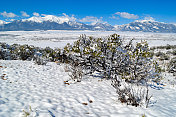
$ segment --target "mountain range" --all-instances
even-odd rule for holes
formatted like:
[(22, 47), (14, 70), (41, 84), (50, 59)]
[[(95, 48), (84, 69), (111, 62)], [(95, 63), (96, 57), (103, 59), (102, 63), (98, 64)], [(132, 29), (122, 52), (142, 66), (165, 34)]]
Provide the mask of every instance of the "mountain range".
[(134, 22), (132, 22), (128, 24), (117, 26), (119, 25), (114, 26), (115, 28), (115, 30), (123, 31), (127, 31), (142, 32), (152, 32), (167, 33), (176, 33), (176, 25), (172, 24), (171, 24), (160, 22), (155, 21), (151, 20), (137, 20)]
[(128, 24), (121, 25), (117, 25), (113, 26), (107, 23), (98, 23), (90, 25), (79, 22), (77, 22), (67, 17), (60, 17), (52, 15), (46, 15), (42, 17), (40, 15), (39, 17), (35, 16), (32, 17), (27, 19), (15, 20), (11, 22), (6, 22), (2, 20), (0, 20), (0, 31), (18, 31), (25, 30), (29, 31), (34, 30), (95, 30), (112, 31), (116, 30), (117, 31), (124, 31), (143, 32), (151, 32), (170, 33), (176, 33), (176, 26), (175, 24), (171, 24), (160, 22), (155, 21), (151, 20), (137, 20)]

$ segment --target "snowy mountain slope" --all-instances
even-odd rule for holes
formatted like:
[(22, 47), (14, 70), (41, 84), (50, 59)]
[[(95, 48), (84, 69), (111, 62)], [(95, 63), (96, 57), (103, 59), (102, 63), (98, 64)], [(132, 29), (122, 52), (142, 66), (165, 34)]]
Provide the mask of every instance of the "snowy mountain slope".
[(22, 19), (23, 22), (30, 21), (34, 22), (41, 23), (45, 21), (55, 22), (59, 24), (61, 24), (65, 22), (67, 23), (71, 20), (69, 18), (65, 17), (60, 17), (52, 15), (45, 15), (44, 17), (40, 16), (36, 17), (38, 16), (34, 16), (28, 19)]
[(2, 26), (0, 26), (0, 30), (5, 31), (9, 31), (26, 30), (112, 30), (113, 28), (114, 27), (108, 24), (106, 24), (98, 23), (94, 25), (88, 25), (80, 22), (76, 22), (76, 21), (69, 17), (63, 16), (45, 15), (41, 16), (34, 16), (27, 19), (17, 20), (14, 21), (6, 25)]
[(9, 23), (2, 20), (0, 20), (0, 25), (6, 24)]
[[(114, 27), (110, 26), (107, 26), (103, 24), (102, 24), (100, 28), (97, 28), (97, 25), (93, 26), (95, 25), (88, 25), (83, 23), (75, 22), (70, 21), (66, 22), (61, 21), (55, 22), (51, 20), (41, 21), (43, 20), (35, 19), (35, 23), (34, 21), (29, 21), (31, 20), (27, 21), (27, 20), (25, 21), (17, 20), (5, 25), (2, 27), (0, 27), (0, 30), (6, 31), (10, 31), (27, 30), (110, 30)], [(62, 22), (64, 23), (61, 23)]]
[(93, 24), (94, 30), (101, 30), (112, 31), (114, 27), (107, 23), (96, 23), (94, 26)]
[(60, 17), (52, 15), (46, 15), (43, 17), (37, 17), (35, 16), (28, 19), (24, 19), (22, 20), (23, 22), (30, 21), (34, 22), (41, 23), (49, 21), (50, 22), (54, 22), (60, 24), (66, 23), (70, 26), (74, 28), (80, 29), (95, 30), (112, 30), (113, 28), (114, 27), (106, 23), (97, 23), (94, 25), (86, 25), (86, 24), (74, 21), (73, 21), (67, 17), (62, 16)]
[(70, 25), (69, 21), (68, 23), (65, 22), (60, 24), (56, 22), (46, 21), (42, 21), (44, 22), (39, 23), (39, 20), (38, 22), (28, 21), (24, 21), (26, 22), (19, 20), (15, 20), (17, 21), (13, 21), (12, 23), (7, 24), (2, 27), (0, 27), (0, 30), (9, 31), (27, 30), (76, 30), (81, 29), (79, 30), (88, 29), (87, 25), (78, 25), (76, 24), (72, 25), (74, 24)]
[[(45, 15), (41, 16), (34, 16), (27, 19), (17, 20), (14, 21), (7, 24), (7, 23), (1, 20), (0, 22), (0, 31), (9, 31), (28, 30), (93, 30), (110, 31), (114, 31), (112, 30), (119, 31), (124, 31), (143, 32), (150, 32), (169, 33), (176, 33), (176, 25), (174, 24), (170, 24), (159, 22), (152, 20), (137, 20), (128, 24), (111, 26), (110, 24), (104, 23), (97, 23), (93, 25), (90, 25), (79, 22), (77, 22), (69, 17), (63, 16)], [(3, 27), (1, 24), (4, 24)]]
[[(23, 22), (29, 21), (39, 23), (45, 24), (47, 22), (52, 22), (60, 24), (66, 24), (72, 28), (73, 30), (76, 29), (88, 29), (88, 30), (92, 28), (92, 27), (85, 24), (79, 22), (73, 21), (68, 17), (60, 16), (60, 17), (52, 15), (44, 15), (44, 17), (37, 17), (35, 16), (28, 19), (22, 19)], [(65, 28), (67, 28), (66, 26)]]
[(168, 33), (176, 33), (176, 26), (172, 24), (169, 24), (155, 21), (147, 20), (137, 20), (137, 21), (127, 24), (118, 26), (118, 25), (115, 26), (115, 30), (126, 31), (142, 32), (153, 32)]

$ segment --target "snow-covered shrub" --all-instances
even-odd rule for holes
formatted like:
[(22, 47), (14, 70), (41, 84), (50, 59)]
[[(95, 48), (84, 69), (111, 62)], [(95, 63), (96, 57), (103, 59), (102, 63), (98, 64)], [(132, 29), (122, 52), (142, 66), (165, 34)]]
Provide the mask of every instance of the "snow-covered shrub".
[(173, 50), (172, 54), (175, 56), (176, 54), (176, 50)]
[(64, 67), (64, 71), (66, 72), (70, 72), (70, 65), (66, 64)]
[(38, 52), (36, 52), (36, 54), (34, 56), (33, 60), (36, 64), (41, 65), (46, 65), (48, 61), (47, 58), (42, 56), (42, 53)]
[(19, 117), (36, 117), (37, 115), (36, 111), (32, 110), (31, 106), (27, 107), (24, 108), (27, 108), (23, 110), (22, 113), (20, 113)]
[[(57, 48), (58, 49), (52, 49), (48, 47), (44, 48), (44, 49), (37, 47), (26, 45), (19, 45), (17, 44), (9, 45), (5, 43), (0, 43), (0, 59), (7, 60), (5, 59), (16, 60), (28, 60), (30, 61), (35, 59), (39, 64), (44, 64), (40, 61), (46, 61), (43, 59), (47, 58), (47, 61), (51, 61), (52, 62), (56, 61), (61, 60), (61, 50)], [(38, 55), (38, 51), (41, 55), (39, 57)]]
[(160, 56), (159, 60), (163, 61), (164, 60), (169, 60), (170, 58), (167, 54), (163, 54), (165, 55)]
[(110, 78), (113, 67), (112, 65), (115, 65), (115, 60), (117, 60), (120, 52), (116, 50), (118, 46), (121, 49), (122, 40), (120, 39), (119, 35), (115, 34), (114, 34), (105, 39), (99, 38), (87, 37), (84, 35), (82, 35), (78, 41), (74, 43), (74, 44), (70, 50), (71, 50), (72, 55), (75, 55), (71, 58), (74, 60), (78, 60), (83, 67), (84, 68), (88, 70), (89, 68), (90, 73), (93, 73), (95, 71), (99, 72), (106, 78)]
[(171, 45), (167, 44), (166, 49), (168, 49), (166, 50), (171, 49)]
[(147, 109), (150, 99), (153, 96), (149, 96), (149, 90), (147, 86), (140, 86), (136, 84), (133, 84), (126, 82), (122, 79), (117, 77), (112, 80), (112, 85), (116, 90), (117, 95), (118, 93), (118, 98), (121, 103), (126, 103), (128, 105), (137, 106), (135, 107), (140, 106), (144, 105)]
[(28, 60), (29, 59), (30, 61), (32, 57), (33, 59), (33, 57), (35, 53), (35, 52), (34, 48), (31, 47), (27, 45), (21, 45), (20, 47), (19, 45), (19, 49), (18, 47), (16, 51), (17, 51), (16, 55), (17, 54), (20, 60)]
[(156, 70), (157, 63), (155, 63), (153, 59), (152, 60), (153, 55), (150, 51), (147, 42), (143, 42), (139, 43), (135, 46), (132, 44), (132, 40), (126, 45), (123, 44), (123, 41), (118, 34), (114, 34), (104, 39), (100, 38), (86, 37), (86, 35), (81, 35), (79, 40), (74, 43), (73, 45), (67, 44), (64, 49), (65, 55), (70, 58), (71, 61), (77, 61), (82, 67), (86, 73), (92, 73), (96, 71), (100, 73), (105, 78), (109, 79), (113, 79), (113, 75), (121, 75), (123, 79), (126, 79), (126, 81), (133, 82), (138, 82), (142, 80), (146, 82), (150, 79), (155, 79), (159, 78), (159, 71)]
[[(0, 51), (1, 58), (0, 59), (4, 59), (4, 61), (7, 57), (12, 60), (32, 60), (33, 57), (35, 52), (35, 47), (26, 45), (20, 45), (16, 44), (10, 45), (4, 43), (0, 43), (1, 51), (0, 49), (1, 53)], [(1, 50), (6, 50), (6, 52), (2, 52)]]
[(8, 49), (5, 49), (1, 48), (0, 51), (0, 59), (6, 60), (10, 60), (11, 59), (10, 52)]
[(78, 62), (75, 62), (70, 64), (72, 66), (70, 66), (68, 71), (71, 73), (69, 75), (71, 79), (78, 82), (81, 82), (83, 75), (82, 67), (80, 66)]
[(167, 55), (172, 54), (172, 51), (167, 51), (166, 53)]
[(164, 56), (164, 53), (160, 51), (156, 53), (155, 54), (156, 57)]
[(172, 74), (176, 76), (176, 57), (175, 57), (171, 59), (168, 66), (168, 70), (170, 73), (174, 73)]
[(6, 60), (10, 60), (11, 58), (11, 56), (9, 48), (10, 46), (8, 44), (4, 43), (0, 43), (0, 59)]
[(42, 50), (43, 56), (44, 56), (49, 59), (49, 61), (53, 62), (58, 60), (60, 55), (60, 49), (55, 49), (55, 50), (49, 47), (47, 47)]
[(170, 53), (169, 51), (165, 53), (164, 53), (160, 51), (156, 53), (155, 52), (155, 56), (160, 58), (158, 59), (162, 61), (165, 60), (169, 60), (171, 58), (167, 55)]
[[(128, 45), (127, 52), (127, 54), (124, 54), (127, 56), (128, 60), (127, 65), (123, 67), (126, 68), (126, 69), (120, 72), (122, 77), (122, 79), (124, 79), (129, 82), (134, 83), (141, 83), (143, 84), (149, 81), (149, 80), (158, 81), (160, 78), (160, 72), (161, 72), (159, 67), (157, 63), (153, 60), (153, 56), (148, 46), (147, 42), (143, 41), (145, 42), (138, 43), (136, 44), (138, 45), (134, 46), (131, 41)], [(126, 59), (125, 62), (127, 61)]]

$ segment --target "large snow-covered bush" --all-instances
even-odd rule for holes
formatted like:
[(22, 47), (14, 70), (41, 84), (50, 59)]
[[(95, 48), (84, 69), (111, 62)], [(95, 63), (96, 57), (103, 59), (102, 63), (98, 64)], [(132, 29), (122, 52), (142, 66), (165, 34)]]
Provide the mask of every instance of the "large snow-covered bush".
[(69, 56), (71, 61), (78, 61), (78, 62), (87, 72), (85, 73), (92, 73), (96, 71), (101, 73), (103, 77), (107, 78), (108, 79), (113, 79), (114, 75), (121, 75), (123, 79), (126, 79), (126, 81), (133, 82), (141, 82), (139, 83), (145, 82), (151, 80), (158, 80), (160, 77), (159, 72), (160, 74), (160, 70), (157, 63), (153, 60), (153, 56), (148, 46), (147, 42), (142, 42), (135, 45), (132, 44), (132, 40), (126, 45), (123, 44), (123, 41), (118, 34), (113, 34), (106, 38), (100, 38), (86, 37), (86, 35), (81, 35), (79, 40), (74, 43), (73, 45), (67, 44), (64, 49), (66, 55)]

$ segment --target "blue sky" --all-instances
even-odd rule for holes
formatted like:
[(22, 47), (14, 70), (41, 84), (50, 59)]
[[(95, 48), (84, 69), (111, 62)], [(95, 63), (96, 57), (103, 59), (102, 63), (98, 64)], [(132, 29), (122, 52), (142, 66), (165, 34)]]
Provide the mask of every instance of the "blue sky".
[(174, 0), (140, 0), (1, 0), (0, 3), (1, 3), (0, 10), (0, 20), (9, 20), (25, 18), (32, 17), (34, 14), (34, 12), (40, 14), (38, 15), (44, 14), (60, 16), (64, 14), (63, 13), (76, 18), (77, 21), (81, 21), (86, 23), (103, 22), (108, 22), (108, 23), (113, 25), (118, 24), (116, 25), (124, 24), (137, 20), (145, 19), (147, 17), (148, 19), (152, 19), (152, 18), (158, 21), (169, 23), (176, 23), (176, 1)]

